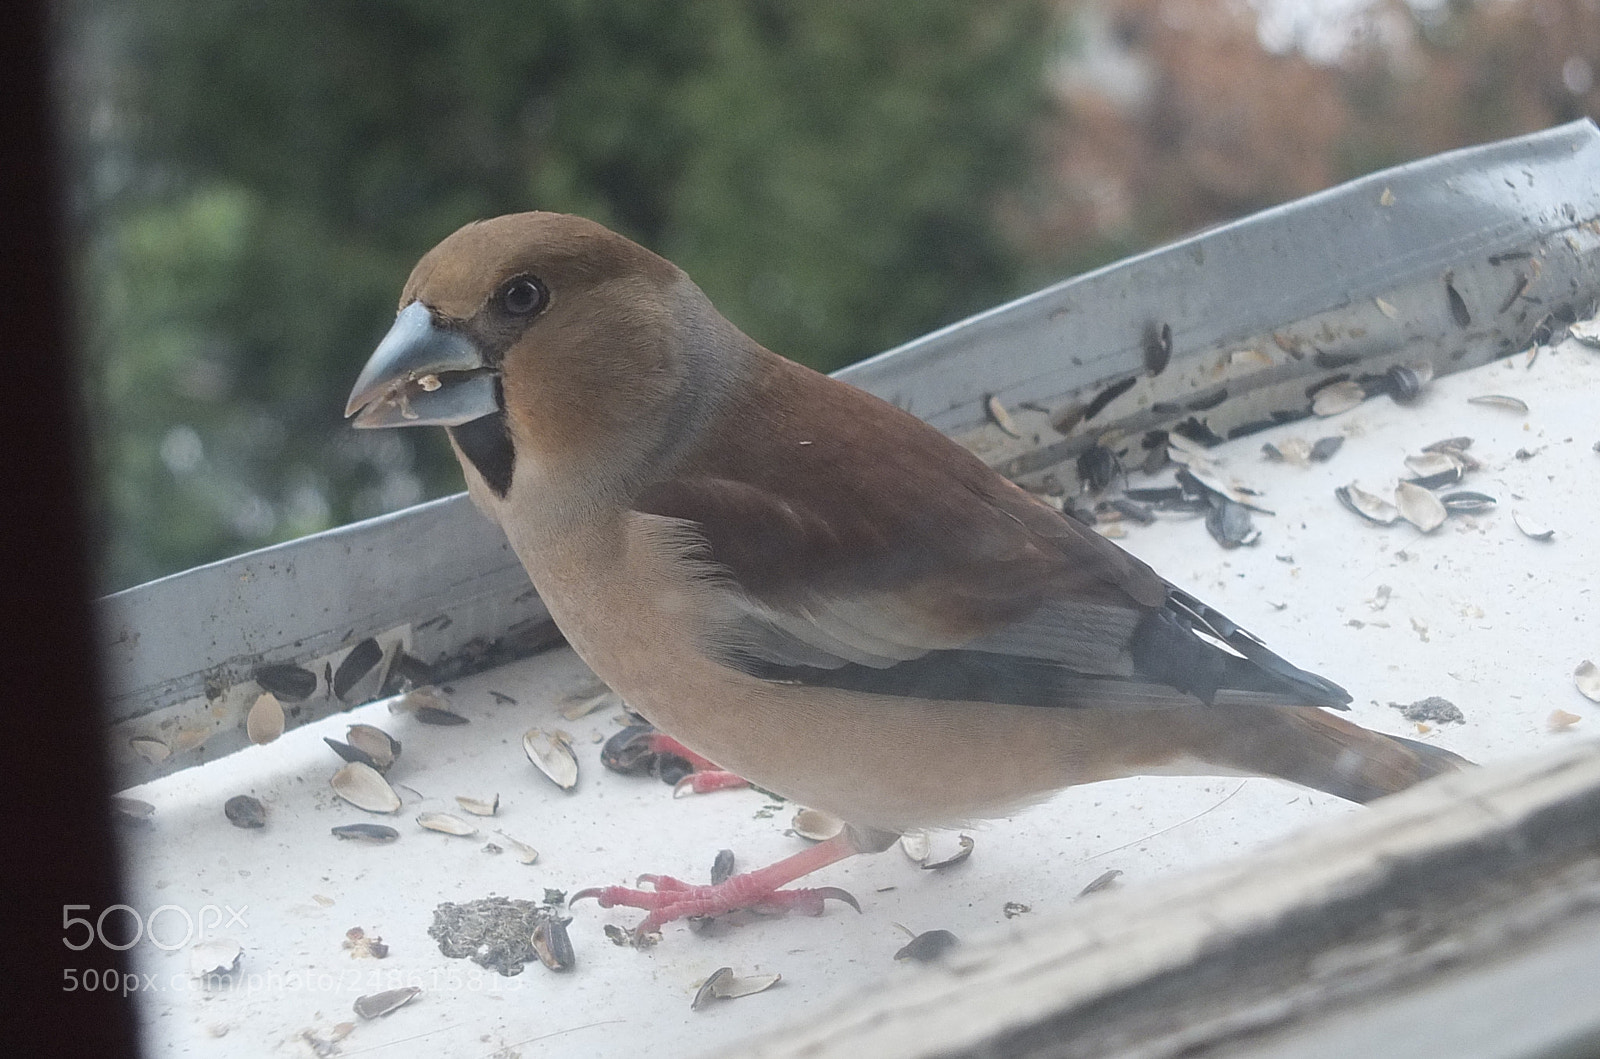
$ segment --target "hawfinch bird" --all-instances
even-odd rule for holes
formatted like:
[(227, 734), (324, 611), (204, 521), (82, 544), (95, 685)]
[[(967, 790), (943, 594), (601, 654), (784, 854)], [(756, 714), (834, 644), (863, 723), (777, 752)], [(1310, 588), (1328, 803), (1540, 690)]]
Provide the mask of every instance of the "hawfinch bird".
[(424, 255), (405, 284), (396, 321), (360, 374), (346, 408), (358, 427), (445, 426), (475, 503), (501, 526), (571, 647), (632, 707), (692, 751), (768, 789), (847, 821), (844, 833), (766, 868), (703, 887), (645, 875), (652, 890), (607, 887), (582, 894), (648, 911), (641, 933), (678, 918), (756, 906), (818, 911), (833, 891), (778, 888), (852, 854), (885, 849), (901, 831), (1000, 816), (1070, 785), (1148, 773), (1271, 775), (1362, 803), (1466, 764), (1449, 751), (1363, 729), (1329, 713), (1351, 699), (1340, 686), (1285, 662), (1260, 641), (1101, 536), (1027, 493), (925, 423), (871, 395), (771, 353), (726, 321), (680, 268), (600, 225), (575, 217), (534, 211), (466, 225)]

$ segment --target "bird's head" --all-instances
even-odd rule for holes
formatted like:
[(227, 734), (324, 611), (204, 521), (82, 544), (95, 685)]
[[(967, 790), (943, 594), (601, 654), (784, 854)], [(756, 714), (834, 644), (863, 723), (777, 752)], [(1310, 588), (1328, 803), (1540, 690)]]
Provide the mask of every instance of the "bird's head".
[(359, 428), (434, 425), (456, 428), (458, 446), (468, 425), (498, 416), (494, 426), (517, 451), (544, 465), (611, 464), (646, 458), (672, 428), (690, 391), (705, 389), (706, 374), (727, 375), (725, 350), (742, 339), (675, 265), (594, 222), (561, 214), (532, 212), (468, 224), (422, 257), (403, 289), (398, 317), (357, 378), (345, 411)]

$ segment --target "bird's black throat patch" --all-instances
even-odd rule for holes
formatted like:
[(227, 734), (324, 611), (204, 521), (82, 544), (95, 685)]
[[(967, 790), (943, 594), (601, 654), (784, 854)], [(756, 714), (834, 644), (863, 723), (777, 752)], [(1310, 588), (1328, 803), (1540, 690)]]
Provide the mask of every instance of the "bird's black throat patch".
[(513, 444), (506, 422), (504, 411), (498, 411), (461, 425), (447, 428), (460, 450), (473, 465), (496, 496), (504, 500), (512, 484), (515, 456)]

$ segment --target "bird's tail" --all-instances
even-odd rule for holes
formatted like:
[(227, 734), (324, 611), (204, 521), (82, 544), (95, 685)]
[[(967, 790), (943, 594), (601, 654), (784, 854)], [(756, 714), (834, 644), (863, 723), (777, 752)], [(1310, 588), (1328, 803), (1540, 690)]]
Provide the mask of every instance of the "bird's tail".
[(1245, 734), (1235, 725), (1229, 738), (1210, 746), (1207, 759), (1246, 771), (1275, 776), (1361, 804), (1400, 791), (1424, 780), (1471, 766), (1471, 762), (1453, 752), (1414, 740), (1368, 730), (1321, 709), (1301, 707), (1265, 707), (1269, 715)]

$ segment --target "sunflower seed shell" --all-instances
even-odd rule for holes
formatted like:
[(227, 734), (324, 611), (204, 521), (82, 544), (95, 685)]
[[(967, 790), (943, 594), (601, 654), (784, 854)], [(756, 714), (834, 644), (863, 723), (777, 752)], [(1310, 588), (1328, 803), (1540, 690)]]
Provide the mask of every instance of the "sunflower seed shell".
[(843, 831), (844, 823), (839, 819), (819, 810), (804, 808), (798, 811), (793, 818), (791, 828), (798, 836), (814, 841), (824, 841), (834, 837)]
[(464, 837), (477, 834), (477, 828), (463, 820), (448, 813), (430, 811), (419, 814), (415, 821), (421, 826), (427, 829), (447, 834)]
[(398, 811), (402, 800), (379, 772), (368, 765), (358, 762), (350, 762), (337, 771), (330, 780), (330, 786), (338, 796), (353, 805), (369, 812), (386, 814)]
[(420, 987), (411, 986), (358, 997), (353, 1006), (355, 1013), (363, 1019), (375, 1019), (389, 1014), (412, 1001), (422, 991)]
[(539, 728), (533, 728), (526, 733), (523, 740), (523, 747), (531, 762), (548, 778), (564, 791), (574, 789), (578, 779), (578, 761), (570, 745), (564, 740)]
[(1590, 660), (1584, 660), (1574, 671), (1574, 681), (1577, 688), (1584, 696), (1592, 701), (1600, 702), (1600, 667)]
[(246, 720), (246, 732), (250, 742), (256, 745), (264, 745), (275, 740), (283, 733), (285, 725), (285, 714), (277, 697), (270, 692), (263, 692), (256, 700), (249, 710)]
[(1402, 481), (1397, 485), (1395, 493), (1395, 505), (1401, 516), (1425, 533), (1434, 531), (1446, 520), (1448, 513), (1440, 500), (1426, 489), (1416, 484)]

